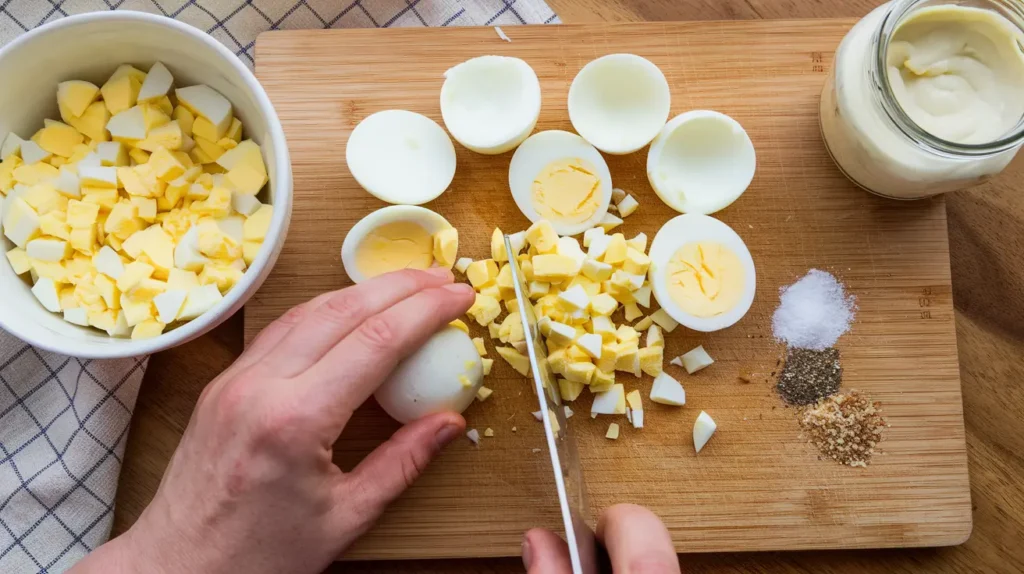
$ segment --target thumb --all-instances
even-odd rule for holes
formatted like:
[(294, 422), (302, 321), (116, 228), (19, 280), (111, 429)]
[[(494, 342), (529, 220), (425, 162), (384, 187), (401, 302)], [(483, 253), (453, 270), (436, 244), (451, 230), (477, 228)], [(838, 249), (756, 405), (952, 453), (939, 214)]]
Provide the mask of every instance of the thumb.
[(345, 523), (363, 525), (367, 528), (382, 514), (386, 507), (411, 486), (443, 448), (464, 432), (466, 424), (462, 416), (452, 411), (433, 415), (411, 422), (400, 429), (386, 442), (373, 451), (348, 474), (342, 482), (341, 500), (337, 508), (349, 515), (342, 518)]
[(522, 548), (524, 565), (527, 570), (527, 574), (572, 574), (572, 567), (567, 544), (559, 536), (547, 530), (538, 528), (529, 531), (525, 534)]

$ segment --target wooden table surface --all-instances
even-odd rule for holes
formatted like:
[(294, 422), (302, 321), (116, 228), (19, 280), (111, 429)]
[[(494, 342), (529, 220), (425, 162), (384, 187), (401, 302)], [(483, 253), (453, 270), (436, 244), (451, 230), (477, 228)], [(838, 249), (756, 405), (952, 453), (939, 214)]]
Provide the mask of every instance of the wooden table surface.
[[(686, 572), (814, 572), (818, 573), (979, 572), (1024, 572), (1024, 454), (1024, 296), (1024, 194), (1010, 183), (1024, 180), (1024, 158), (1019, 158), (986, 195), (969, 192), (950, 195), (947, 200), (953, 287), (974, 512), (974, 532), (968, 543), (954, 548), (908, 550), (684, 555), (681, 559)], [(242, 322), (240, 314), (200, 340), (152, 357), (141, 391), (132, 424), (116, 504), (114, 535), (123, 531), (133, 523), (153, 495), (202, 388), (242, 351)], [(874, 0), (569, 0), (547, 0), (565, 22), (843, 17), (861, 16), (880, 3)], [(330, 572), (417, 573), (506, 573), (523, 571), (519, 559), (336, 564)]]

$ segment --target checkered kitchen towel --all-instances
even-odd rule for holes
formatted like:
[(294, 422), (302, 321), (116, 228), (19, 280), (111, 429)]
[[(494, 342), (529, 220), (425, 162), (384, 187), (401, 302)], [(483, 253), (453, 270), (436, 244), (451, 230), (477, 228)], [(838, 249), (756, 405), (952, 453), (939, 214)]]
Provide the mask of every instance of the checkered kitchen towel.
[[(113, 518), (113, 502), (130, 419), (147, 360), (85, 361), (39, 351), (0, 331), (0, 573), (62, 572), (108, 538)], [(540, 0), (0, 0), (0, 42), (5, 44), (30, 29), (65, 16), (95, 10), (128, 9), (166, 15), (203, 29), (232, 49), (250, 68), (254, 63), (255, 38), (260, 32), (271, 29), (476, 25), (507, 25), (557, 22), (557, 16)]]

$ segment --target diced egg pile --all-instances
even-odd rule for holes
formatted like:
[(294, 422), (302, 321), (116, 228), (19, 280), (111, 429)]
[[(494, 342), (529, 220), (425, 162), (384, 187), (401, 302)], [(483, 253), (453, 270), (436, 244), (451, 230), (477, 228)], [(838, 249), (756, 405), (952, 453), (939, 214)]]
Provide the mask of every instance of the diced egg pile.
[(173, 89), (174, 79), (165, 65), (156, 62), (147, 73), (127, 64), (119, 67), (101, 87), (79, 79), (60, 83), (56, 89), (61, 121), (49, 120), (28, 141), (9, 133), (0, 151), (0, 194), (3, 198), (2, 232), (14, 245), (6, 254), (17, 275), (29, 274), (38, 302), (70, 323), (102, 330), (115, 337), (149, 338), (197, 317), (212, 308), (238, 282), (259, 251), (270, 226), (273, 208), (257, 199), (268, 178), (259, 145), (243, 138), (243, 127), (227, 98), (204, 84)]

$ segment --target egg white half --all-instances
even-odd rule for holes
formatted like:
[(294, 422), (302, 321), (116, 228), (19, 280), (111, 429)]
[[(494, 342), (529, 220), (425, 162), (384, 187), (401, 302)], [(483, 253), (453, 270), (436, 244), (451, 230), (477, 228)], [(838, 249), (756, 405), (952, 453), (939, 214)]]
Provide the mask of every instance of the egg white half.
[[(655, 297), (659, 304), (671, 317), (684, 326), (696, 331), (707, 332), (717, 331), (733, 325), (747, 313), (754, 299), (756, 288), (756, 274), (753, 260), (747, 247), (740, 236), (728, 225), (712, 217), (699, 214), (688, 214), (675, 217), (664, 224), (654, 237), (649, 253), (651, 261), (648, 275)], [(736, 305), (724, 313), (711, 317), (698, 317), (684, 311), (669, 295), (667, 267), (673, 255), (684, 245), (700, 241), (712, 241), (723, 245), (738, 257), (744, 273), (744, 282), (742, 295)]]
[(475, 152), (490, 155), (503, 153), (514, 148), (527, 138), (537, 122), (541, 107), (540, 85), (535, 72), (524, 60), (502, 56), (480, 56), (466, 61), (448, 70), (441, 90), (440, 104), (443, 120), (451, 135), (463, 146)]
[(610, 54), (591, 61), (581, 69), (571, 84), (568, 99), (568, 112), (574, 129), (585, 139), (603, 152), (619, 155), (635, 152), (652, 141), (668, 119), (671, 103), (670, 90), (665, 76), (655, 64), (644, 58), (633, 54)]
[[(449, 411), (463, 413), (473, 401), (483, 381), (483, 368), (481, 359), (470, 337), (462, 330), (447, 326), (433, 336), (417, 351), (401, 362), (374, 394), (377, 401), (392, 418), (403, 424), (432, 414)], [(459, 382), (459, 375), (465, 375), (472, 384), (468, 388)], [(472, 361), (472, 368), (465, 368)]]
[(359, 283), (370, 279), (360, 271), (356, 262), (356, 255), (358, 247), (365, 237), (374, 230), (384, 225), (400, 221), (408, 221), (418, 224), (432, 236), (437, 233), (452, 226), (444, 217), (426, 208), (415, 206), (396, 205), (385, 207), (370, 213), (355, 224), (345, 237), (341, 250), (341, 258), (345, 272), (354, 283)]
[(659, 197), (670, 207), (682, 213), (710, 214), (726, 208), (742, 195), (752, 181), (756, 166), (755, 150), (747, 133), (737, 121), (727, 115), (708, 110), (694, 110), (678, 115), (667, 123), (652, 143), (648, 154), (647, 171), (649, 182)]
[(585, 220), (577, 223), (551, 221), (553, 227), (560, 236), (577, 235), (597, 225), (607, 212), (612, 193), (612, 183), (609, 169), (602, 155), (579, 135), (559, 130), (549, 130), (532, 135), (519, 146), (512, 158), (509, 170), (509, 186), (516, 204), (522, 213), (533, 223), (542, 219), (534, 206), (532, 186), (537, 175), (552, 162), (566, 159), (579, 158), (593, 166), (601, 183), (599, 204), (594, 214)]
[(443, 193), (451, 183), (456, 170), (456, 158), (454, 146), (444, 129), (434, 121), (420, 114), (404, 110), (385, 110), (371, 115), (362, 120), (352, 132), (346, 145), (346, 160), (349, 170), (362, 188), (383, 201), (394, 204), (417, 205), (429, 202)]

